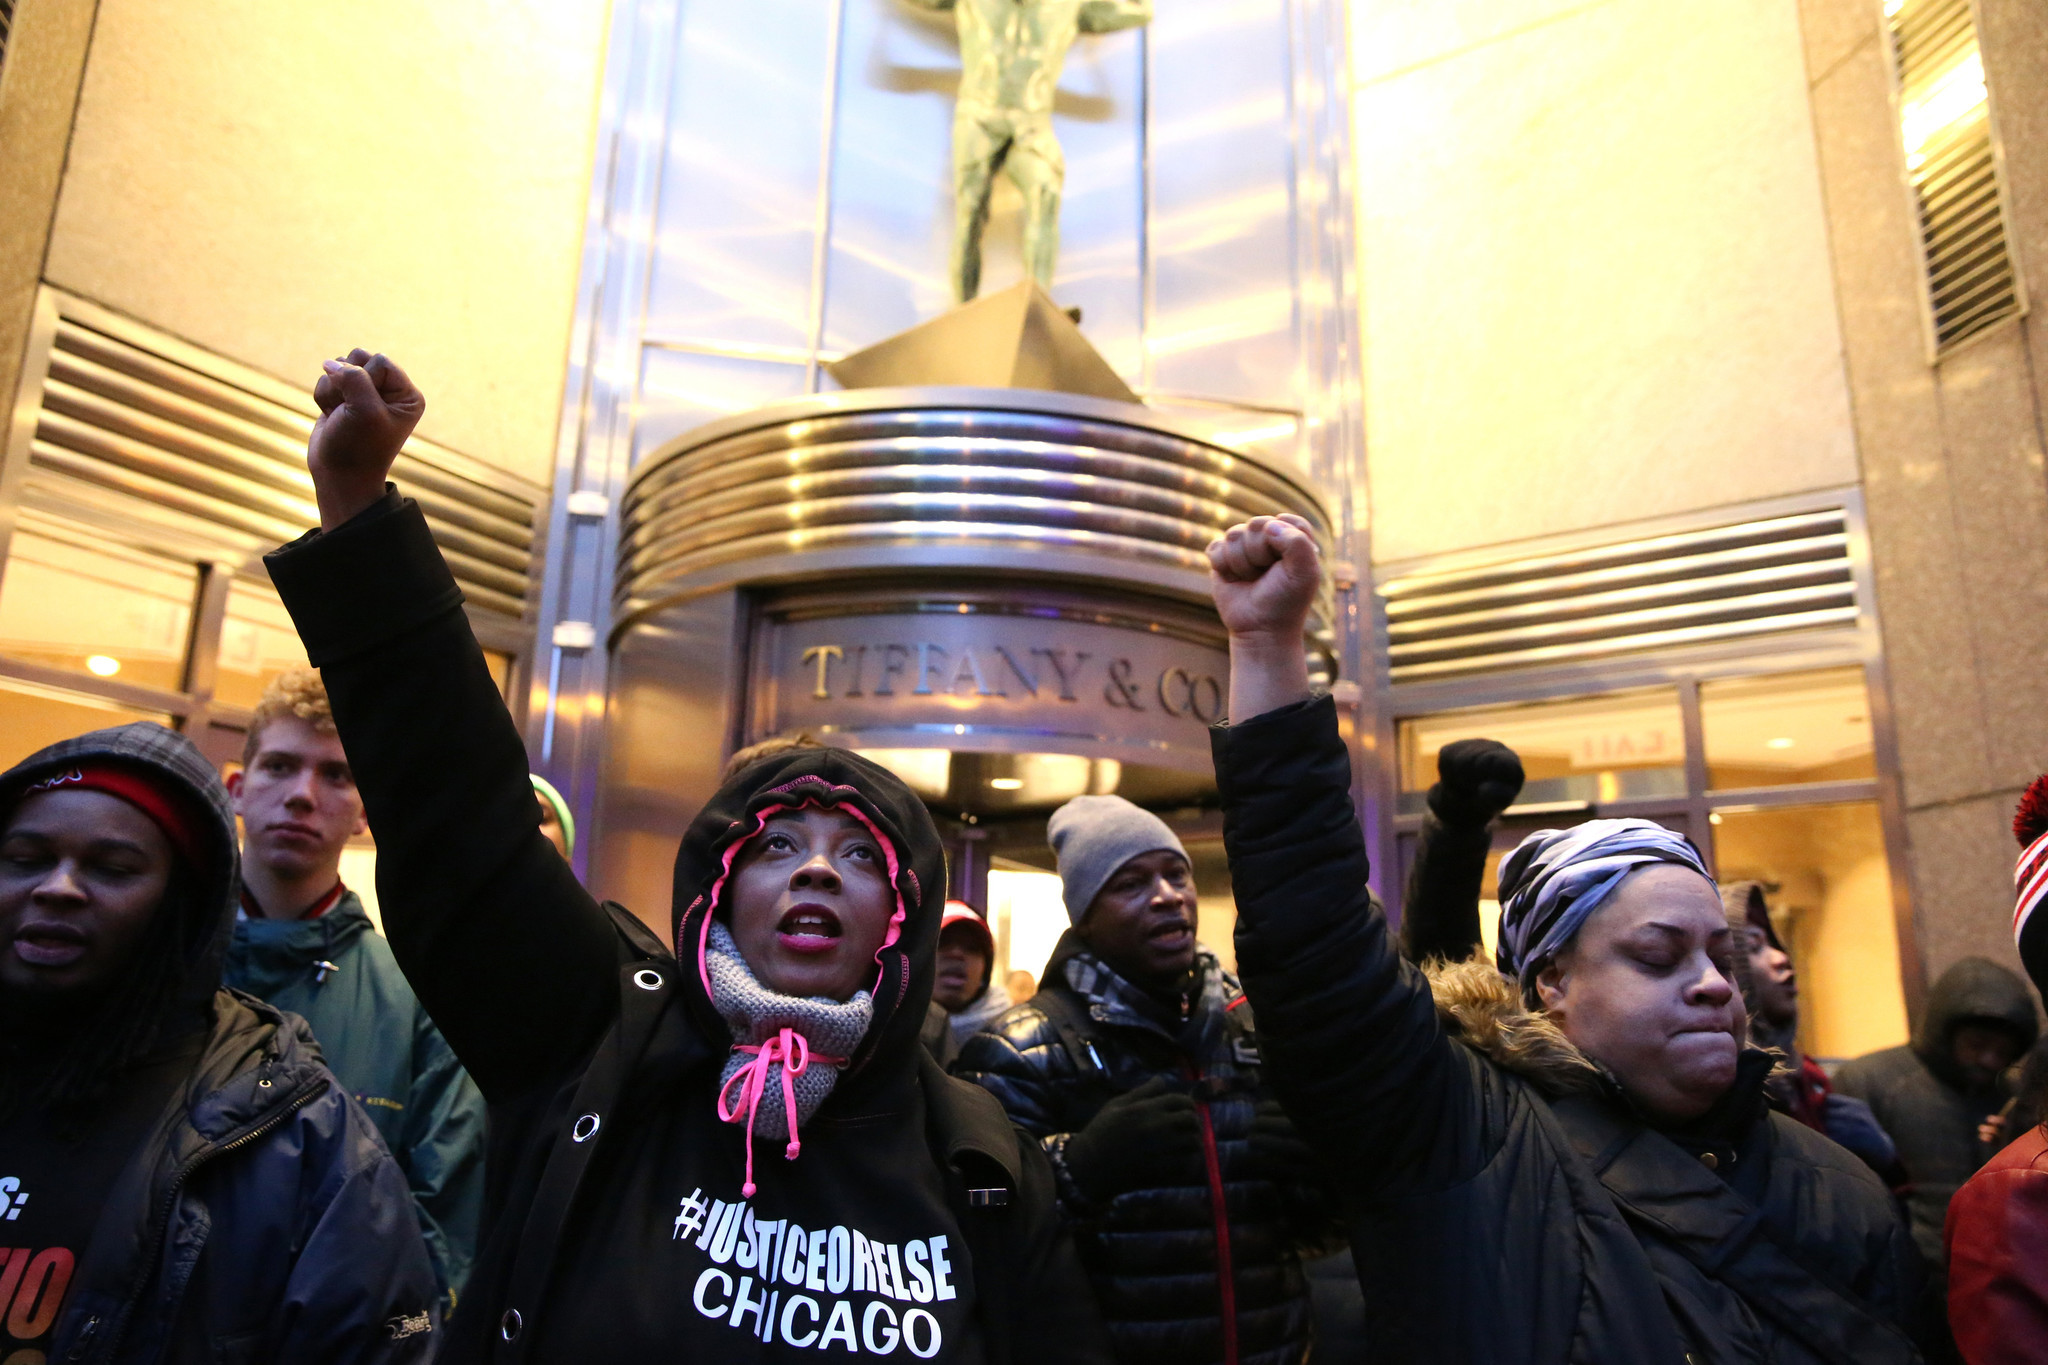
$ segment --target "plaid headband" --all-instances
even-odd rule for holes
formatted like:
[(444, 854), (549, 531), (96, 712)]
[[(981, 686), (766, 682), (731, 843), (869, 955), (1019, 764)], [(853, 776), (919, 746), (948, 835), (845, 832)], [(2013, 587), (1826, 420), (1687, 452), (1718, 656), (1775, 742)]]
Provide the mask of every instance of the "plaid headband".
[(1568, 830), (1543, 830), (1530, 834), (1500, 865), (1498, 894), (1502, 909), (1496, 961), (1500, 972), (1518, 982), (1527, 999), (1540, 968), (1574, 936), (1589, 916), (1614, 892), (1629, 873), (1647, 865), (1666, 863), (1682, 866), (1712, 880), (1695, 847), (1683, 836), (1644, 819), (1593, 820)]

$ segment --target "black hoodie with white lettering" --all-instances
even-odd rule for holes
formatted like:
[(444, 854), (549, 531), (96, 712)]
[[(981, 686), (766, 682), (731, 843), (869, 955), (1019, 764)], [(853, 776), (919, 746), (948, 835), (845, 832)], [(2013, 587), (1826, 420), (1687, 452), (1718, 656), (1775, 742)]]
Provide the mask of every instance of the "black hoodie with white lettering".
[[(271, 556), (270, 570), (324, 679), (379, 848), (379, 892), (389, 941), (420, 998), (490, 1102), (492, 1126), (485, 1241), (443, 1360), (504, 1362), (633, 1359), (795, 1360), (822, 1349), (962, 1362), (1109, 1360), (1087, 1284), (1057, 1221), (1050, 1168), (982, 1090), (943, 1076), (917, 1040), (930, 994), (944, 894), (943, 851), (923, 803), (886, 770), (842, 750), (798, 750), (760, 761), (726, 784), (691, 824), (676, 858), (671, 945), (660, 944), (623, 913), (594, 903), (538, 831), (524, 751), (460, 608), (460, 596), (415, 505), (392, 496), (331, 534), (314, 533)], [(774, 812), (810, 806), (852, 813), (877, 837), (896, 897), (896, 919), (874, 965), (872, 1021), (855, 1030), (832, 1090), (790, 1138), (779, 1115), (784, 1083), (829, 1050), (804, 1034), (801, 1006), (756, 1051), (736, 1048), (716, 947), (729, 868)], [(752, 1080), (772, 1120), (743, 1136)]]

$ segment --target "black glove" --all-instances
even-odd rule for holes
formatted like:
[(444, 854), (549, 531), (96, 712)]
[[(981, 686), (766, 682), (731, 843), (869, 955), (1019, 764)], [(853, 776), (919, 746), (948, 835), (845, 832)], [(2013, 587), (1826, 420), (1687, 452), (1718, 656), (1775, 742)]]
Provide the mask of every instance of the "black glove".
[(1282, 1182), (1298, 1182), (1311, 1177), (1319, 1168), (1314, 1151), (1302, 1137), (1277, 1100), (1267, 1099), (1257, 1105), (1248, 1140), (1251, 1161), (1255, 1171), (1266, 1178)]
[(1200, 1176), (1202, 1162), (1200, 1125), (1191, 1096), (1157, 1077), (1105, 1104), (1092, 1121), (1069, 1137), (1064, 1149), (1064, 1161), (1075, 1183), (1092, 1199), (1105, 1202), (1119, 1194), (1144, 1187), (1183, 1182)]
[(1523, 765), (1514, 750), (1495, 740), (1475, 738), (1456, 741), (1440, 749), (1437, 762), (1440, 779), (1427, 793), (1428, 805), (1446, 825), (1485, 825), (1515, 801), (1525, 781)]

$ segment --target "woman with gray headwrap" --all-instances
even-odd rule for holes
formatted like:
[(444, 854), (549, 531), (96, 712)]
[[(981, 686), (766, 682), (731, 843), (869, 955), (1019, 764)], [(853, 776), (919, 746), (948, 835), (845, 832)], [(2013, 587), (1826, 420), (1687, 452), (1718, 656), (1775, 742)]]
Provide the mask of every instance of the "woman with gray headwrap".
[(1232, 643), (1231, 717), (1213, 738), (1238, 915), (1236, 943), (1242, 981), (1258, 1015), (1266, 1074), (1296, 1123), (1342, 1182), (1376, 1352), (1385, 1360), (1560, 1365), (1570, 1362), (1904, 1362), (1920, 1359), (1903, 1323), (1918, 1274), (1913, 1251), (1886, 1190), (1855, 1157), (1762, 1102), (1773, 1055), (1748, 1047), (1728, 922), (1706, 865), (1684, 837), (1646, 821), (1610, 820), (1533, 835), (1502, 864), (1500, 954), (1422, 973), (1402, 960), (1367, 882), (1365, 844), (1349, 795), (1352, 768), (1331, 701), (1310, 693), (1301, 640), (1321, 572), (1306, 524), (1260, 517), (1211, 545), (1212, 589)]

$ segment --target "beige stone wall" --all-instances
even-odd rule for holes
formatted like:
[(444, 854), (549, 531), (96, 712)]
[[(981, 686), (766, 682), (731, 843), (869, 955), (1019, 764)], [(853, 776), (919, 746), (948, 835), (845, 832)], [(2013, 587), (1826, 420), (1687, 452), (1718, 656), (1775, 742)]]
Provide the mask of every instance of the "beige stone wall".
[[(51, 227), (53, 207), (62, 172), (94, 16), (95, 0), (18, 0), (0, 78), (0, 226), (0, 406), (10, 414), (18, 385)], [(8, 439), (5, 419), (0, 417), (0, 445)]]
[(1664, 0), (1354, 0), (1354, 93), (1374, 556), (1383, 562), (1854, 482), (1857, 471), (1796, 13), (1780, 0), (1683, 5)]
[(606, 10), (603, 0), (454, 0), (372, 7), (235, 0), (101, 0), (45, 271), (51, 282), (280, 377), (311, 383), (322, 355), (362, 343), (399, 356), (430, 394), (424, 435), (530, 478), (549, 482), (591, 165)]
[[(2013, 805), (2025, 784), (2048, 765), (2048, 479), (2043, 479), (2042, 398), (2048, 375), (2048, 324), (2039, 312), (1986, 333), (1932, 365), (1922, 315), (1924, 286), (1891, 94), (1880, 7), (1869, 0), (1802, 0), (1800, 8), (1866, 498), (1909, 848), (1916, 935), (1929, 981), (1959, 957), (1978, 952), (2017, 967), (2010, 936)], [(2048, 12), (2035, 0), (1979, 0), (1980, 35), (2012, 204), (2018, 261), (2038, 300), (2048, 285), (2048, 85), (2041, 80), (2040, 54), (2048, 48)]]

